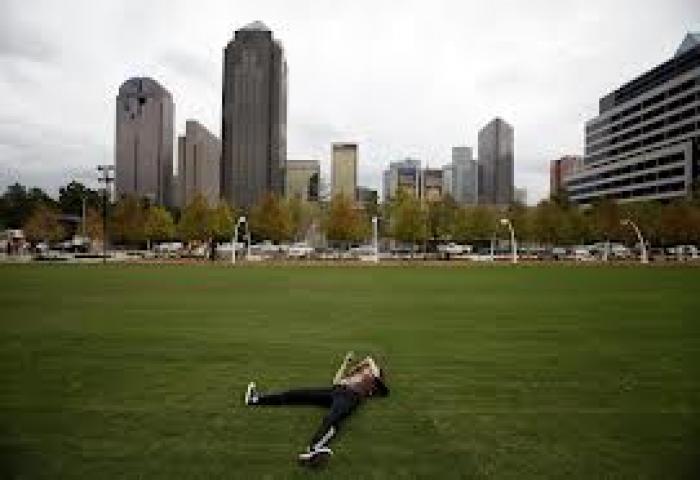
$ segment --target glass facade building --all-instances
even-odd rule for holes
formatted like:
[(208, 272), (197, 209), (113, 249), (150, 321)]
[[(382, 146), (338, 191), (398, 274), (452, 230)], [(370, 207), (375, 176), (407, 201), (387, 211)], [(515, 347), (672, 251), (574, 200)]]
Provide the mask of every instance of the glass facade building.
[(287, 127), (287, 65), (282, 44), (274, 39), (271, 30), (260, 22), (254, 22), (235, 32), (234, 38), (224, 49), (222, 108), (222, 129), (221, 194), (224, 199), (235, 206), (247, 209), (257, 202), (262, 195), (269, 193), (284, 196), (287, 147), (286, 137)]
[(568, 177), (565, 181), (569, 198), (575, 203), (587, 205), (598, 199), (607, 198), (622, 202), (670, 199), (692, 195), (693, 185), (698, 177), (700, 151), (700, 35), (689, 34), (671, 59), (638, 77), (602, 98), (599, 104), (599, 115), (586, 123), (584, 167), (580, 172)]

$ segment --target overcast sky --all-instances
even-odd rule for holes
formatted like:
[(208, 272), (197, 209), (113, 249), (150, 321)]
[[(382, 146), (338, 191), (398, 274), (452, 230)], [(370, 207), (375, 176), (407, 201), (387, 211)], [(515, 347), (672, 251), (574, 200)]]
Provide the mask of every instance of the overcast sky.
[(256, 19), (266, 23), (285, 47), (289, 68), (288, 151), (289, 159), (315, 158), (321, 160), (323, 171), (328, 172), (331, 141), (357, 141), (360, 145), (360, 184), (380, 188), (381, 172), (389, 162), (411, 155), (434, 167), (449, 163), (452, 145), (476, 146), (477, 130), (496, 115), (506, 119), (515, 128), (515, 183), (528, 188), (530, 204), (548, 195), (548, 161), (561, 155), (583, 153), (583, 121), (596, 115), (599, 97), (670, 57), (688, 30), (700, 30), (700, 0), (578, 0), (330, 1), (252, 1), (0, 0), (0, 188), (17, 181), (54, 190), (72, 178), (91, 184), (96, 163), (113, 163), (115, 99), (120, 83), (132, 76), (152, 76), (172, 92), (176, 106), (176, 134), (183, 133), (185, 120), (194, 117), (220, 136), (222, 50), (235, 30)]

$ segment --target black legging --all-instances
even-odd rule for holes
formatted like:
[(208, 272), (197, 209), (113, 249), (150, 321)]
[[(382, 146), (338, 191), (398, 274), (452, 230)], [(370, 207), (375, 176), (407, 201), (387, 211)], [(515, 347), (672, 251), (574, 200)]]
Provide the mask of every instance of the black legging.
[(360, 402), (360, 396), (355, 392), (343, 386), (336, 386), (327, 388), (319, 388), (297, 389), (279, 393), (260, 395), (256, 404), (261, 405), (309, 405), (325, 407), (330, 409), (324, 418), (320, 426), (312, 438), (310, 448), (315, 448), (326, 445), (338, 430), (340, 422), (348, 416), (357, 406)]

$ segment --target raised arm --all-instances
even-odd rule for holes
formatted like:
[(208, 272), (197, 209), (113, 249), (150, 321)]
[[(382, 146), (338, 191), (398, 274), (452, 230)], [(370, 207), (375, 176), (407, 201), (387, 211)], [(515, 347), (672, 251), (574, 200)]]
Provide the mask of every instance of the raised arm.
[(352, 361), (354, 354), (352, 351), (346, 353), (344, 360), (338, 369), (333, 379), (333, 385), (338, 385), (343, 377), (349, 364)]

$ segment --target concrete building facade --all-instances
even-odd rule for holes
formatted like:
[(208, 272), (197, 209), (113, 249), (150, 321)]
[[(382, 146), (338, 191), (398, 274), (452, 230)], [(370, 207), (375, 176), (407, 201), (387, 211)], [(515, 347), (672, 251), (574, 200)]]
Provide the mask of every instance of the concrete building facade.
[(356, 200), (357, 179), (358, 173), (358, 145), (355, 143), (333, 143), (331, 155), (331, 192), (332, 196), (343, 195)]
[(500, 118), (495, 118), (480, 130), (478, 136), (478, 200), (479, 204), (507, 205), (513, 202), (514, 188), (514, 132), (513, 127)]
[(115, 172), (115, 184), (117, 199), (128, 195), (147, 199), (156, 204), (168, 206), (172, 205), (173, 149), (175, 108), (171, 94), (155, 80), (147, 77), (137, 77), (126, 80), (121, 86), (116, 101)]
[(401, 161), (391, 162), (388, 169), (383, 172), (383, 182), (382, 189), (384, 202), (390, 201), (396, 198), (399, 190), (402, 190), (418, 197), (421, 195), (421, 177), (422, 173), (420, 160), (411, 158), (407, 158)]
[(478, 166), (476, 161), (472, 157), (472, 148), (465, 146), (452, 147), (453, 182), (452, 180), (453, 190), (452, 196), (458, 203), (466, 205), (472, 205), (477, 203), (478, 193)]
[(421, 198), (429, 202), (439, 201), (443, 195), (443, 173), (442, 169), (433, 169), (427, 168), (423, 170), (421, 178)]
[(320, 176), (320, 162), (317, 160), (287, 160), (286, 185), (286, 194), (289, 199), (296, 198), (306, 201), (315, 202), (319, 200)]
[(579, 172), (583, 169), (583, 157), (576, 155), (568, 155), (551, 161), (550, 164), (550, 195), (553, 196), (565, 191), (565, 181), (571, 176)]
[(453, 187), (454, 181), (453, 175), (454, 171), (454, 164), (449, 164), (442, 167), (443, 177), (443, 185), (442, 187), (444, 195), (449, 195), (450, 197), (454, 197)]
[(218, 138), (197, 121), (187, 119), (185, 135), (178, 138), (178, 182), (180, 191), (179, 196), (180, 207), (186, 207), (200, 193), (212, 205), (217, 204), (220, 198), (220, 175), (221, 143)]
[(672, 58), (636, 78), (600, 99), (598, 116), (585, 123), (584, 169), (566, 179), (566, 187), (571, 201), (585, 206), (603, 197), (622, 202), (632, 202), (646, 200), (662, 200), (691, 196), (700, 171), (700, 34), (688, 34)]
[(254, 205), (266, 192), (284, 196), (287, 141), (287, 65), (283, 48), (280, 42), (275, 39), (270, 29), (261, 22), (254, 22), (235, 32), (234, 38), (224, 49), (222, 110), (222, 134), (221, 193), (223, 198), (234, 205), (247, 209)]

